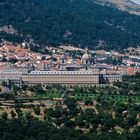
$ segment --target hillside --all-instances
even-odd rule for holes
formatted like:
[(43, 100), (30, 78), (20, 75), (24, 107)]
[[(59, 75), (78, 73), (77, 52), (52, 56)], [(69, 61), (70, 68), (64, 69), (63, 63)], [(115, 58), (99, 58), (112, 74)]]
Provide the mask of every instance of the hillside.
[[(33, 38), (34, 42), (41, 45), (46, 45), (57, 46), (61, 44), (70, 44), (82, 47), (88, 46), (90, 48), (94, 49), (94, 48), (115, 49), (119, 50), (124, 48), (140, 46), (140, 16), (133, 15), (123, 12), (112, 6), (103, 6), (94, 2), (91, 0), (29, 0), (1, 0), (0, 3), (0, 38), (5, 40), (9, 40), (15, 42), (21, 42), (26, 39)], [(10, 25), (16, 34), (11, 33), (3, 31), (3, 27), (9, 27)]]

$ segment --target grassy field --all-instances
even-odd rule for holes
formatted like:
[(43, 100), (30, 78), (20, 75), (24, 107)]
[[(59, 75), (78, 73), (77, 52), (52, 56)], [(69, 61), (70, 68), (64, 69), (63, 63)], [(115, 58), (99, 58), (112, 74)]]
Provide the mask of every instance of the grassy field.
[(90, 93), (92, 94), (88, 93), (80, 93), (82, 94), (78, 93), (80, 94), (75, 94), (74, 96), (76, 100), (83, 100), (90, 99), (94, 100), (95, 98), (95, 100), (100, 97), (101, 97), (108, 100), (112, 100), (120, 102), (124, 102), (123, 103), (125, 102), (129, 102), (131, 99), (131, 102), (136, 103), (140, 103), (140, 96), (132, 96), (128, 95), (130, 96), (126, 95), (105, 95), (105, 94), (101, 96), (101, 94), (94, 94)]
[(46, 94), (39, 94), (34, 97), (41, 98), (43, 97), (44, 99), (44, 97), (51, 98), (61, 98), (62, 95), (61, 94), (59, 91), (54, 91), (56, 92), (46, 92)]

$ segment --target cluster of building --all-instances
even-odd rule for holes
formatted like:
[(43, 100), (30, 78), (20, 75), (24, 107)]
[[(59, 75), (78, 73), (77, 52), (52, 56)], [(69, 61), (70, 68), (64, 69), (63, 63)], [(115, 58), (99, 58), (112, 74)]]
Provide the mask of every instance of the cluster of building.
[[(74, 85), (81, 85), (88, 86), (102, 85), (102, 86), (110, 84), (117, 81), (122, 82), (122, 75), (133, 74), (140, 71), (139, 62), (139, 58), (137, 55), (134, 60), (131, 56), (129, 50), (125, 51), (129, 54), (121, 54), (117, 52), (93, 51), (85, 50), (73, 47), (74, 46), (61, 46), (60, 48), (56, 48), (48, 47), (47, 49), (49, 53), (44, 54), (33, 52), (31, 50), (20, 45), (15, 45), (8, 43), (4, 43), (0, 48), (0, 56), (1, 60), (0, 65), (0, 81), (2, 82), (4, 81), (8, 83), (21, 84), (51, 84)], [(120, 65), (116, 64), (117, 65), (105, 63), (105, 60), (110, 58), (114, 59), (123, 58)], [(132, 63), (133, 60), (134, 64), (128, 65), (128, 61)]]
[(95, 66), (94, 65), (94, 59), (87, 50), (86, 50), (85, 54), (82, 56), (81, 60), (81, 64), (68, 64), (64, 62), (63, 64), (59, 64), (58, 69), (56, 70), (51, 70), (52, 65), (46, 65), (44, 64), (43, 68), (40, 70), (36, 70), (34, 65), (33, 63), (28, 65), (27, 67), (21, 68), (19, 67), (11, 69), (12, 68), (1, 70), (0, 73), (0, 79), (2, 83), (4, 81), (8, 83), (21, 84), (26, 84), (30, 85), (35, 84), (55, 84), (70, 85), (93, 86), (101, 84), (101, 85), (110, 84), (114, 82), (121, 81), (122, 81), (122, 76), (118, 74), (107, 74), (107, 70), (104, 68), (99, 68)]

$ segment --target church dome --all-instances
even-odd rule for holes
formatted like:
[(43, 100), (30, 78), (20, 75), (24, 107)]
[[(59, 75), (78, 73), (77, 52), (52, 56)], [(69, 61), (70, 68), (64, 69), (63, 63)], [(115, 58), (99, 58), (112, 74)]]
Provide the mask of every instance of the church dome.
[(87, 53), (86, 53), (82, 56), (82, 60), (89, 60), (91, 57), (91, 55)]
[(83, 55), (81, 59), (81, 63), (84, 64), (93, 64), (94, 62), (94, 60), (90, 53), (89, 53), (87, 49), (86, 51)]

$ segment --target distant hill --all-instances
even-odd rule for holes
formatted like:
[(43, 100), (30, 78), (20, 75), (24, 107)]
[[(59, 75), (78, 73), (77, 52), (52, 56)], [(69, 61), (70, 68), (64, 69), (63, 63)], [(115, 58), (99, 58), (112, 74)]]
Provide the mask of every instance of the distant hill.
[[(78, 46), (83, 48), (88, 47), (92, 49), (97, 48), (102, 48), (107, 50), (114, 49), (118, 50), (129, 47), (133, 47), (140, 46), (140, 16), (133, 15), (119, 10), (113, 5), (107, 6), (102, 3), (98, 4), (97, 0), (11, 0), (0, 0), (0, 39), (9, 40), (15, 42), (21, 42), (25, 40), (29, 40), (29, 37), (33, 39), (35, 43), (42, 45), (55, 46), (62, 44), (70, 44)], [(10, 30), (6, 29), (6, 33), (3, 27), (10, 27)], [(8, 32), (12, 29), (12, 33)], [(12, 34), (15, 32), (17, 34)]]
[(102, 5), (109, 6), (114, 6), (119, 9), (123, 11), (126, 11), (130, 13), (131, 14), (140, 15), (140, 5), (137, 4), (132, 1), (134, 0), (130, 1), (132, 0), (92, 0), (95, 1), (100, 4)]

